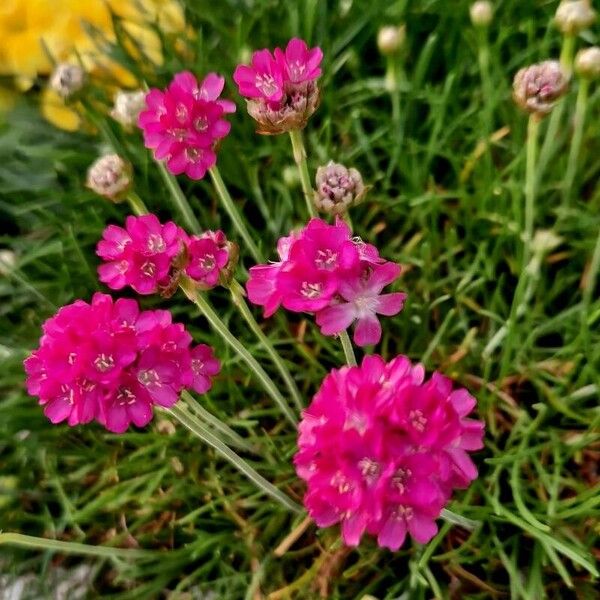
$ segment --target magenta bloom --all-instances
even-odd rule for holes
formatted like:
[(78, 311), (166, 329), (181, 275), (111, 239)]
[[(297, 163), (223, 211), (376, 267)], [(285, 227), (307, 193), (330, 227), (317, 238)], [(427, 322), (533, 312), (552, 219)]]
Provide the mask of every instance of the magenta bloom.
[(214, 232), (209, 231), (200, 236), (192, 236), (187, 245), (188, 263), (185, 269), (186, 274), (199, 283), (205, 289), (209, 289), (216, 286), (219, 282), (219, 277), (221, 272), (227, 265), (229, 261), (229, 252), (227, 239), (221, 231)]
[(437, 532), (436, 519), (450, 499), (454, 488), (467, 486), (478, 474), (467, 452), (483, 448), (483, 422), (467, 418), (477, 402), (465, 389), (452, 390), (452, 382), (437, 372), (425, 382), (423, 366), (412, 364), (407, 357), (399, 356), (387, 363), (378, 355), (364, 357), (362, 365), (334, 370), (326, 377), (299, 425), (298, 451), (294, 459), (298, 476), (308, 482), (304, 505), (319, 527), (326, 527), (340, 522), (342, 537), (347, 545), (356, 546), (365, 532), (377, 537), (379, 546), (397, 550), (403, 544), (408, 532), (418, 543), (427, 543)]
[(265, 134), (276, 134), (304, 127), (308, 119), (315, 111), (319, 102), (319, 92), (316, 82), (321, 74), (320, 64), (324, 55), (319, 47), (309, 49), (305, 41), (294, 37), (288, 44), (284, 51), (277, 47), (272, 54), (267, 48), (253, 53), (250, 65), (238, 65), (233, 76), (240, 94), (247, 99), (248, 112), (259, 124), (258, 132)]
[(381, 327), (377, 315), (393, 316), (402, 309), (406, 295), (402, 293), (382, 294), (383, 288), (397, 279), (401, 270), (399, 266), (381, 258), (376, 248), (363, 242), (359, 238), (353, 237), (349, 227), (339, 218), (333, 226), (315, 217), (300, 232), (280, 240), (278, 246), (280, 262), (252, 267), (247, 285), (248, 298), (253, 303), (264, 307), (265, 318), (272, 315), (280, 305), (293, 312), (307, 312), (315, 314), (324, 335), (337, 335), (356, 321), (355, 342), (361, 346), (377, 343), (381, 336)]
[(207, 170), (216, 164), (215, 145), (228, 134), (232, 125), (222, 117), (235, 111), (235, 103), (219, 98), (224, 86), (224, 78), (214, 73), (209, 73), (200, 84), (191, 72), (181, 72), (175, 76), (168, 87), (163, 91), (154, 88), (149, 91), (146, 97), (146, 110), (139, 115), (138, 124), (143, 131), (146, 148), (154, 149), (154, 155), (157, 160), (164, 160), (170, 172), (176, 175), (184, 173), (193, 180), (203, 179)]
[(113, 289), (120, 289), (128, 285), (141, 294), (150, 294), (156, 292), (160, 286), (168, 283), (172, 260), (178, 255), (187, 239), (186, 234), (172, 222), (161, 224), (155, 215), (150, 214), (138, 217), (127, 216), (125, 229), (114, 225), (107, 226), (103, 233), (103, 239), (97, 244), (96, 254), (107, 262), (98, 268), (99, 279)]
[(120, 299), (115, 302), (108, 295), (96, 293), (90, 305), (80, 299), (64, 307), (44, 323), (40, 346), (24, 361), (28, 392), (38, 397), (46, 415), (53, 424), (65, 421), (71, 426), (96, 420), (112, 432), (123, 433), (132, 423), (141, 428), (151, 420), (154, 405), (169, 407), (176, 403), (182, 390), (190, 387), (202, 394), (211, 388), (211, 378), (219, 372), (220, 366), (209, 346), (201, 345), (190, 349), (191, 337), (181, 324), (173, 323), (169, 311), (140, 311), (136, 300)]

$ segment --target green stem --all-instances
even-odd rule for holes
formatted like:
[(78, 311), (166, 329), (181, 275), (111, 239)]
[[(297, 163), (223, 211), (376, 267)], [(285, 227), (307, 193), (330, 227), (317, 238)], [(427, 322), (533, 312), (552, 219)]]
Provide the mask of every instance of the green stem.
[(566, 207), (569, 203), (572, 189), (577, 169), (577, 164), (579, 157), (582, 141), (589, 89), (589, 79), (585, 78), (581, 78), (577, 98), (574, 119), (574, 131), (569, 156), (563, 191), (563, 202)]
[(274, 364), (280, 373), (299, 411), (302, 411), (304, 407), (301, 395), (291, 374), (284, 362), (282, 358), (276, 350), (269, 339), (262, 330), (252, 314), (244, 298), (245, 293), (241, 285), (234, 279), (230, 285), (230, 290), (233, 302), (238, 309), (271, 358)]
[(242, 473), (260, 489), (294, 513), (300, 513), (304, 509), (263, 477), (245, 461), (214, 435), (212, 432), (197, 421), (191, 420), (188, 413), (177, 405), (165, 410), (174, 417), (183, 425), (203, 441), (213, 448), (224, 458)]
[(173, 203), (177, 208), (181, 214), (184, 224), (190, 233), (198, 233), (201, 229), (200, 224), (194, 214), (187, 199), (183, 193), (176, 178), (169, 172), (163, 162), (156, 160), (159, 170), (164, 181), (170, 192)]
[(352, 343), (349, 337), (347, 330), (345, 330), (339, 334), (339, 336), (344, 352), (347, 364), (351, 366), (356, 366), (357, 363), (353, 348)]
[(58, 551), (64, 553), (69, 553), (107, 558), (119, 558), (123, 559), (128, 558), (134, 558), (138, 559), (157, 555), (151, 551), (132, 549), (126, 549), (103, 546), (91, 545), (73, 542), (69, 542), (32, 536), (16, 533), (7, 532), (5, 533), (0, 533), (0, 546), (4, 544), (27, 548)]
[[(561, 98), (558, 102), (551, 113), (543, 145), (541, 150), (538, 173), (538, 177), (541, 178), (557, 149), (557, 138), (561, 124), (565, 108), (565, 98)], [(574, 35), (567, 34), (563, 39), (563, 43), (560, 58), (560, 64), (567, 77), (571, 77), (575, 46), (576, 39)]]
[(268, 375), (256, 360), (231, 332), (227, 326), (219, 317), (202, 293), (199, 293), (192, 282), (184, 277), (179, 285), (189, 299), (198, 307), (210, 324), (244, 361), (262, 384), (267, 392), (279, 407), (287, 419), (296, 427), (297, 423), (297, 419), (276, 386)]
[(209, 170), (216, 191), (222, 204), (229, 216), (235, 228), (243, 240), (248, 249), (257, 263), (264, 262), (264, 258), (256, 245), (231, 197), (216, 165)]
[(532, 254), (533, 231), (535, 218), (535, 204), (537, 173), (536, 169), (540, 119), (539, 115), (533, 114), (529, 117), (526, 147), (525, 207), (525, 214), (523, 232), (523, 241), (524, 245), (519, 276), (513, 299), (509, 317), (506, 324), (506, 342), (501, 363), (499, 380), (503, 378), (508, 368), (511, 358), (513, 343), (514, 332), (517, 319), (522, 311), (523, 296), (529, 276), (528, 267)]
[(307, 160), (307, 156), (304, 144), (301, 130), (296, 129), (289, 132), (292, 145), (294, 159), (298, 168), (303, 192), (309, 217), (317, 217), (316, 210), (313, 203), (313, 190), (308, 169)]
[(592, 356), (592, 346), (590, 338), (590, 308), (593, 292), (595, 288), (597, 275), (600, 270), (600, 231), (599, 231), (588, 272), (586, 284), (583, 293), (583, 297), (581, 311), (581, 335), (584, 347), (584, 356)]
[(127, 199), (129, 203), (131, 208), (135, 215), (140, 216), (148, 214), (148, 210), (141, 198), (132, 190), (128, 192)]
[[(181, 394), (182, 401), (192, 412), (197, 414), (204, 422), (225, 437), (230, 445), (249, 452), (255, 452), (251, 445), (234, 431), (227, 425), (199, 404), (189, 392), (183, 391)], [(197, 419), (192, 413), (189, 418), (193, 419)]]

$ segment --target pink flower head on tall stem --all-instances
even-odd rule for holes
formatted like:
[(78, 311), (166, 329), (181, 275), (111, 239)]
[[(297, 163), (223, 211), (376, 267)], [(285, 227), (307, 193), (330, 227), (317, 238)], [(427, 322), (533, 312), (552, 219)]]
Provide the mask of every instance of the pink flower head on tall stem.
[(228, 135), (231, 125), (223, 116), (235, 112), (235, 103), (219, 98), (224, 86), (224, 78), (214, 73), (209, 73), (200, 83), (190, 71), (177, 74), (165, 90), (151, 88), (146, 97), (146, 109), (139, 114), (138, 125), (143, 131), (145, 146), (154, 150), (155, 159), (164, 161), (170, 172), (176, 175), (184, 173), (193, 180), (202, 179), (208, 170), (216, 164), (216, 147), (219, 141)]
[(96, 293), (89, 304), (80, 299), (62, 308), (44, 323), (40, 346), (24, 361), (28, 392), (38, 397), (46, 415), (53, 424), (65, 421), (72, 426), (96, 420), (112, 432), (123, 433), (132, 423), (141, 428), (151, 420), (154, 406), (170, 407), (176, 403), (182, 390), (188, 388), (204, 394), (211, 386), (211, 378), (219, 372), (220, 366), (209, 347), (204, 345), (190, 348), (192, 338), (181, 324), (172, 323), (171, 314), (166, 311), (141, 311), (135, 300), (119, 299), (115, 303), (109, 295)]
[(319, 90), (316, 83), (321, 74), (320, 65), (324, 55), (319, 47), (309, 49), (305, 41), (294, 38), (289, 41), (285, 50), (276, 47), (273, 54), (267, 48), (254, 52), (250, 65), (238, 65), (233, 76), (240, 94), (247, 100), (248, 113), (259, 123), (258, 132), (264, 134), (276, 134), (304, 127), (309, 117), (315, 112), (319, 102)]
[(483, 422), (467, 418), (475, 405), (475, 399), (464, 389), (453, 390), (451, 381), (436, 373), (426, 382), (422, 365), (413, 365), (407, 357), (399, 356), (387, 363), (376, 354), (364, 358), (361, 366), (340, 368), (327, 375), (309, 407), (305, 410), (299, 428), (298, 451), (294, 459), (298, 475), (308, 483), (304, 503), (310, 515), (321, 528), (340, 523), (342, 537), (348, 546), (357, 546), (365, 532), (377, 537), (379, 546), (399, 550), (408, 534), (418, 543), (427, 543), (437, 532), (436, 520), (451, 497), (454, 488), (467, 486), (478, 474), (467, 452), (483, 448)]
[(293, 312), (307, 312), (315, 314), (324, 335), (337, 335), (356, 322), (355, 341), (360, 346), (377, 343), (381, 337), (381, 328), (377, 315), (393, 316), (402, 309), (406, 295), (402, 293), (382, 293), (383, 288), (397, 279), (401, 271), (399, 266), (380, 257), (376, 248), (352, 236), (350, 229), (340, 218), (331, 226), (320, 219), (314, 218), (298, 233), (279, 240), (280, 262), (252, 267), (247, 285), (248, 298), (253, 303), (264, 307), (265, 316), (271, 316), (280, 305)]

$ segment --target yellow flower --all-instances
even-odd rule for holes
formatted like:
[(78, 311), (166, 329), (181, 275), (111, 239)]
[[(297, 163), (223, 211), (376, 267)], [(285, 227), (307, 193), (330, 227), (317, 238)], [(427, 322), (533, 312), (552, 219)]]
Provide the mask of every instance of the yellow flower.
[[(137, 83), (134, 76), (121, 66), (102, 54), (88, 34), (87, 25), (99, 31), (110, 42), (116, 41), (112, 25), (111, 10), (122, 19), (125, 31), (136, 41), (144, 56), (136, 56), (137, 49), (129, 48), (130, 53), (140, 60), (149, 60), (157, 64), (162, 63), (161, 44), (159, 37), (148, 24), (155, 24), (166, 34), (185, 31), (184, 14), (180, 4), (174, 0), (0, 0), (0, 76), (13, 76), (15, 87), (23, 91), (29, 89), (37, 76), (48, 76), (53, 69), (52, 61), (80, 61), (87, 72), (92, 76), (115, 81), (123, 87), (135, 87)], [(78, 127), (79, 117), (51, 92), (46, 91), (41, 95), (42, 113), (56, 125), (70, 130)]]

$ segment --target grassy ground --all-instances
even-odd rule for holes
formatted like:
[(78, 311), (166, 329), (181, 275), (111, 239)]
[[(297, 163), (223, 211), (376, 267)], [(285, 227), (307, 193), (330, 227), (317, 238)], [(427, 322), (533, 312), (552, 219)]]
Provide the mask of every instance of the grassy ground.
[[(43, 583), (51, 569), (91, 561), (96, 571), (90, 598), (199, 598), (211, 590), (216, 598), (361, 598), (368, 593), (378, 598), (596, 598), (593, 545), (598, 538), (598, 492), (600, 356), (600, 302), (596, 285), (599, 263), (600, 87), (593, 85), (573, 194), (563, 194), (577, 84), (567, 96), (557, 136), (549, 139), (540, 178), (534, 225), (558, 236), (554, 249), (536, 255), (522, 281), (524, 302), (504, 337), (522, 264), (526, 117), (512, 105), (510, 83), (517, 68), (559, 54), (561, 39), (551, 20), (557, 1), (501, 0), (489, 36), (489, 81), (481, 77), (478, 35), (468, 20), (468, 2), (462, 0), (366, 1), (189, 0), (188, 17), (196, 32), (192, 57), (184, 61), (168, 48), (164, 66), (142, 72), (150, 84), (163, 84), (180, 68), (231, 73), (244, 48), (280, 45), (296, 33), (324, 47), (323, 103), (306, 131), (311, 171), (330, 158), (359, 168), (373, 188), (366, 202), (351, 213), (356, 232), (406, 267), (401, 286), (410, 296), (402, 314), (386, 321), (380, 351), (387, 358), (401, 352), (442, 371), (476, 392), (487, 427), (486, 448), (475, 456), (481, 476), (467, 492), (455, 495), (451, 510), (481, 523), (473, 533), (446, 523), (427, 547), (409, 544), (396, 554), (381, 550), (369, 539), (353, 552), (332, 544), (338, 533), (310, 528), (281, 558), (272, 552), (300, 520), (261, 494), (251, 483), (180, 427), (160, 416), (145, 430), (112, 436), (96, 425), (73, 429), (49, 424), (23, 388), (22, 360), (37, 341), (40, 324), (61, 305), (99, 290), (93, 249), (106, 222), (122, 222), (127, 207), (106, 204), (83, 187), (84, 172), (103, 144), (100, 137), (62, 134), (41, 121), (34, 107), (24, 102), (0, 129), (0, 245), (16, 252), (16, 266), (0, 278), (0, 530), (93, 545), (147, 550), (131, 557), (124, 549), (99, 558), (1, 545), (0, 564), (8, 574), (34, 573)], [(296, 437), (237, 359), (210, 331), (207, 324), (179, 294), (170, 300), (145, 299), (143, 304), (168, 306), (178, 319), (188, 323), (196, 341), (216, 345), (225, 369), (204, 402), (208, 408), (263, 449), (263, 458), (247, 457), (260, 473), (299, 500), (304, 490), (290, 465)], [(292, 160), (287, 138), (257, 138), (241, 104), (220, 154), (220, 170), (269, 255), (276, 239), (304, 217), (301, 191), (290, 175)], [(285, 358), (308, 402), (328, 369), (344, 361), (338, 342), (320, 336), (311, 319), (287, 318), (265, 322), (265, 329)], [(135, 164), (137, 190), (146, 203), (163, 217), (172, 217), (167, 191), (135, 132), (129, 135), (108, 124)], [(385, 63), (376, 51), (375, 38), (380, 24), (407, 22), (406, 59), (398, 96), (392, 99), (384, 87)], [(208, 183), (181, 182), (203, 226), (232, 231)], [(222, 292), (210, 293), (230, 327), (268, 370), (271, 365)], [(597, 28), (578, 44), (596, 41)]]

